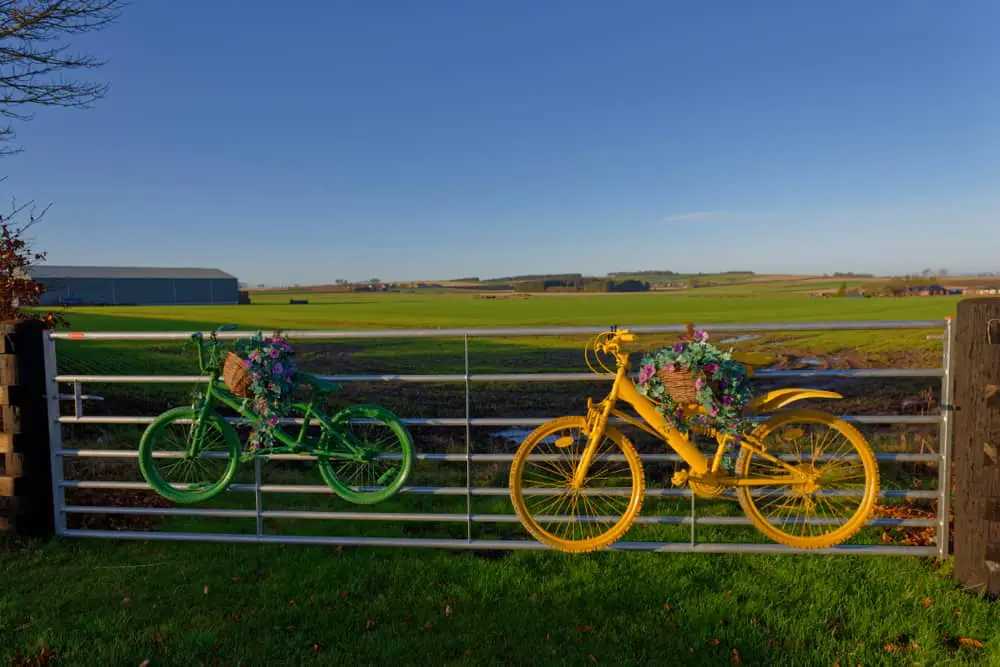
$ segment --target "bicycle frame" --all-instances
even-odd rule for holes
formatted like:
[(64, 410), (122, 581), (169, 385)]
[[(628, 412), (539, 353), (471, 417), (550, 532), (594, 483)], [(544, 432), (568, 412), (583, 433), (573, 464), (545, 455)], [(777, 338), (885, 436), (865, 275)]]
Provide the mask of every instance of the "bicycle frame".
[[(792, 484), (806, 482), (806, 476), (789, 464), (770, 454), (748, 433), (741, 440), (740, 446), (748, 449), (788, 471), (788, 476), (746, 477), (720, 474), (723, 456), (728, 443), (726, 438), (720, 439), (716, 453), (711, 460), (702, 453), (690, 439), (668, 423), (652, 401), (640, 394), (628, 375), (628, 360), (626, 355), (615, 350), (618, 366), (613, 385), (607, 397), (595, 406), (588, 398), (587, 431), (588, 441), (574, 475), (573, 488), (578, 489), (582, 486), (599, 443), (605, 432), (609, 417), (613, 415), (664, 441), (689, 465), (692, 478), (710, 478), (712, 483), (727, 486), (762, 486), (778, 484)], [(618, 401), (624, 401), (633, 407), (643, 422), (614, 408)]]
[[(302, 412), (303, 422), (295, 438), (278, 429), (273, 434), (284, 446), (255, 451), (253, 455), (266, 457), (277, 454), (290, 454), (307, 453), (331, 459), (365, 461), (364, 449), (352, 443), (353, 436), (333, 422), (322, 412), (316, 409), (318, 396), (314, 390), (312, 401), (308, 403), (291, 403), (291, 409)], [(196, 334), (195, 339), (198, 345), (198, 358), (202, 371), (211, 375), (198, 416), (194, 433), (187, 455), (193, 457), (199, 454), (198, 449), (202, 440), (200, 436), (208, 415), (215, 410), (215, 402), (220, 403), (230, 408), (245, 418), (252, 419), (255, 415), (247, 406), (250, 400), (233, 395), (219, 378), (219, 370), (216, 364), (205, 364), (203, 340)], [(323, 435), (315, 441), (306, 437), (312, 418), (320, 422)], [(346, 446), (346, 450), (328, 448), (332, 440)], [(316, 441), (319, 446), (310, 446)]]

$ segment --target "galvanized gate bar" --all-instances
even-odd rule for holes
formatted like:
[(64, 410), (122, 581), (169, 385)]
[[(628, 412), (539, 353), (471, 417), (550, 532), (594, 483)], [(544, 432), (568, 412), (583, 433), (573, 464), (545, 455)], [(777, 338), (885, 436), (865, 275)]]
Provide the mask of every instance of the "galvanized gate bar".
[[(532, 540), (505, 540), (430, 538), (337, 537), (282, 535), (213, 534), (142, 531), (114, 531), (71, 529), (64, 532), (67, 536), (88, 538), (239, 543), (263, 543), (352, 546), (493, 550), (549, 550), (547, 546)], [(620, 541), (607, 548), (612, 551), (692, 552), (697, 553), (731, 553), (735, 551), (751, 554), (910, 556), (935, 556), (937, 551), (936, 547), (847, 545), (821, 549), (796, 549), (773, 543), (700, 543), (693, 545), (685, 543), (630, 542)]]
[[(473, 513), (471, 497), (510, 497), (507, 487), (472, 487), (472, 463), (511, 462), (513, 454), (473, 454), (471, 427), (531, 426), (547, 422), (547, 417), (474, 417), (471, 413), (471, 383), (526, 383), (603, 381), (613, 376), (588, 373), (510, 373), (472, 374), (469, 361), (470, 339), (491, 337), (564, 336), (600, 333), (605, 327), (515, 328), (357, 331), (288, 331), (288, 338), (312, 340), (458, 337), (463, 341), (464, 374), (398, 374), (320, 376), (336, 382), (458, 383), (464, 384), (465, 414), (462, 418), (403, 419), (410, 426), (465, 427), (465, 453), (418, 452), (418, 461), (465, 462), (465, 487), (412, 486), (401, 489), (403, 495), (466, 496), (465, 513), (264, 510), (264, 494), (333, 494), (326, 485), (261, 483), (260, 459), (255, 459), (253, 484), (232, 483), (232, 492), (253, 492), (255, 509), (112, 507), (65, 504), (65, 489), (146, 490), (148, 485), (142, 482), (64, 480), (62, 462), (64, 458), (135, 459), (138, 451), (62, 447), (60, 424), (149, 424), (154, 416), (88, 416), (82, 414), (82, 383), (203, 383), (209, 378), (198, 375), (155, 376), (58, 374), (54, 341), (127, 340), (145, 341), (190, 339), (187, 332), (50, 332), (46, 337), (46, 371), (50, 381), (49, 402), (53, 434), (53, 476), (58, 534), (78, 537), (136, 539), (396, 546), (465, 549), (547, 549), (533, 540), (472, 539), (472, 524), (511, 524), (519, 522), (515, 514)], [(852, 553), (872, 555), (947, 555), (947, 517), (950, 434), (948, 417), (952, 331), (950, 320), (901, 321), (698, 325), (708, 331), (787, 331), (944, 329), (943, 368), (915, 369), (828, 369), (756, 370), (755, 379), (791, 377), (906, 378), (942, 378), (942, 415), (849, 415), (842, 418), (860, 424), (937, 424), (941, 431), (940, 453), (876, 453), (877, 461), (939, 463), (938, 490), (882, 489), (879, 498), (938, 500), (938, 515), (933, 519), (871, 518), (869, 526), (902, 527), (937, 527), (937, 547), (854, 545), (806, 551), (771, 543), (696, 543), (694, 526), (750, 526), (745, 516), (696, 516), (694, 494), (684, 488), (649, 488), (645, 494), (653, 498), (691, 498), (691, 515), (639, 515), (637, 525), (691, 525), (690, 542), (666, 543), (618, 542), (613, 550), (772, 553)], [(382, 521), (466, 523), (465, 539), (435, 538), (320, 537), (264, 534), (264, 519), (307, 519), (329, 521)], [(256, 518), (256, 534), (192, 533), (66, 529), (66, 514), (98, 514)], [(683, 333), (686, 325), (627, 327), (638, 333)], [(643, 455), (645, 462), (681, 460), (673, 453)], [(73, 416), (59, 415), (59, 399), (74, 399)], [(60, 396), (58, 382), (73, 382), (73, 395)], [(235, 340), (249, 331), (221, 332), (219, 338)], [(312, 460), (311, 456), (275, 455), (274, 460)], [(301, 424), (302, 419), (286, 419), (281, 422)], [(722, 496), (733, 497), (735, 491), (727, 490)]]
[[(353, 330), (283, 330), (283, 335), (290, 339), (311, 340), (376, 339), (395, 338), (404, 339), (427, 338), (500, 337), (572, 336), (595, 335), (608, 330), (607, 326), (564, 326), (558, 327), (447, 328), (427, 329)], [(872, 321), (844, 321), (781, 323), (726, 323), (696, 324), (695, 328), (711, 332), (768, 332), (870, 330), (910, 330), (943, 328), (944, 320), (876, 320)], [(189, 340), (193, 332), (50, 332), (51, 338), (67, 340), (146, 341)], [(682, 324), (670, 325), (618, 325), (639, 334), (669, 334), (686, 333), (687, 326)], [(233, 340), (247, 335), (254, 330), (220, 331), (215, 334), (220, 340)], [(202, 331), (202, 335), (208, 335), (210, 331)]]

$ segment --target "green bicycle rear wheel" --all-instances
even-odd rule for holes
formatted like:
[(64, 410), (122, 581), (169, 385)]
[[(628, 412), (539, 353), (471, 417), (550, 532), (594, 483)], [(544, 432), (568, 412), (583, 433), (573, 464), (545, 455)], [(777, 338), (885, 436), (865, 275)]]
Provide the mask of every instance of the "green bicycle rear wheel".
[(339, 496), (350, 502), (358, 504), (374, 504), (394, 496), (406, 482), (414, 466), (416, 457), (412, 438), (407, 428), (395, 414), (381, 407), (372, 405), (353, 405), (333, 415), (332, 424), (350, 436), (354, 445), (363, 448), (365, 460), (338, 458), (335, 452), (346, 448), (342, 445), (338, 448), (342, 435), (329, 432), (325, 434), (332, 455), (327, 457), (317, 453), (319, 470), (324, 481)]

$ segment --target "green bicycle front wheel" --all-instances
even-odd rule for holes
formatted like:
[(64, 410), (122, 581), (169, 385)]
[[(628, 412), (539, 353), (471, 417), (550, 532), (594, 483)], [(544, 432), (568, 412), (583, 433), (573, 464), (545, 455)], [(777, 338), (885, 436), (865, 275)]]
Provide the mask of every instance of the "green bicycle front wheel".
[[(319, 471), (324, 481), (337, 495), (350, 502), (358, 504), (374, 504), (394, 496), (407, 481), (415, 463), (415, 450), (412, 438), (407, 428), (395, 414), (381, 407), (372, 405), (355, 405), (338, 412), (332, 419), (333, 431), (324, 425), (328, 455), (318, 454)], [(345, 436), (360, 453), (349, 452)]]
[[(198, 430), (196, 411), (191, 407), (179, 407), (164, 412), (149, 425), (142, 436), (139, 447), (139, 462), (141, 473), (153, 489), (162, 496), (177, 503), (187, 504), (208, 500), (226, 488), (236, 473), (239, 461), (240, 440), (233, 427), (214, 412), (207, 415)], [(197, 454), (191, 457), (192, 444)]]

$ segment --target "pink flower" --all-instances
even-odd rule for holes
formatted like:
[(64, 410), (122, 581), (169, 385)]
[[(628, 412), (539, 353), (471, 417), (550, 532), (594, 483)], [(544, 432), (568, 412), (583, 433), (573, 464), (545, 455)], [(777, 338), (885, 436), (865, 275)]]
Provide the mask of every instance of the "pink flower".
[(702, 377), (698, 377), (695, 382), (695, 386), (696, 390), (701, 390), (705, 385), (704, 379)]
[(732, 405), (734, 398), (730, 395), (727, 394), (723, 396), (722, 400), (723, 404), (728, 405)]
[(677, 370), (677, 366), (674, 364), (669, 364), (664, 367), (664, 369), (668, 372), (674, 372)]
[(277, 359), (280, 355), (280, 351), (276, 348), (272, 347), (269, 351), (269, 356), (273, 359)]
[(706, 364), (704, 368), (705, 372), (709, 374), (709, 375), (713, 375), (719, 368), (718, 364), (713, 362), (709, 362), (711, 363)]
[(709, 337), (706, 331), (702, 330), (694, 332), (694, 340), (697, 342), (703, 342), (707, 341)]
[(653, 364), (650, 363), (643, 366), (640, 370), (638, 377), (640, 384), (644, 384), (652, 377), (655, 372), (655, 368)]

